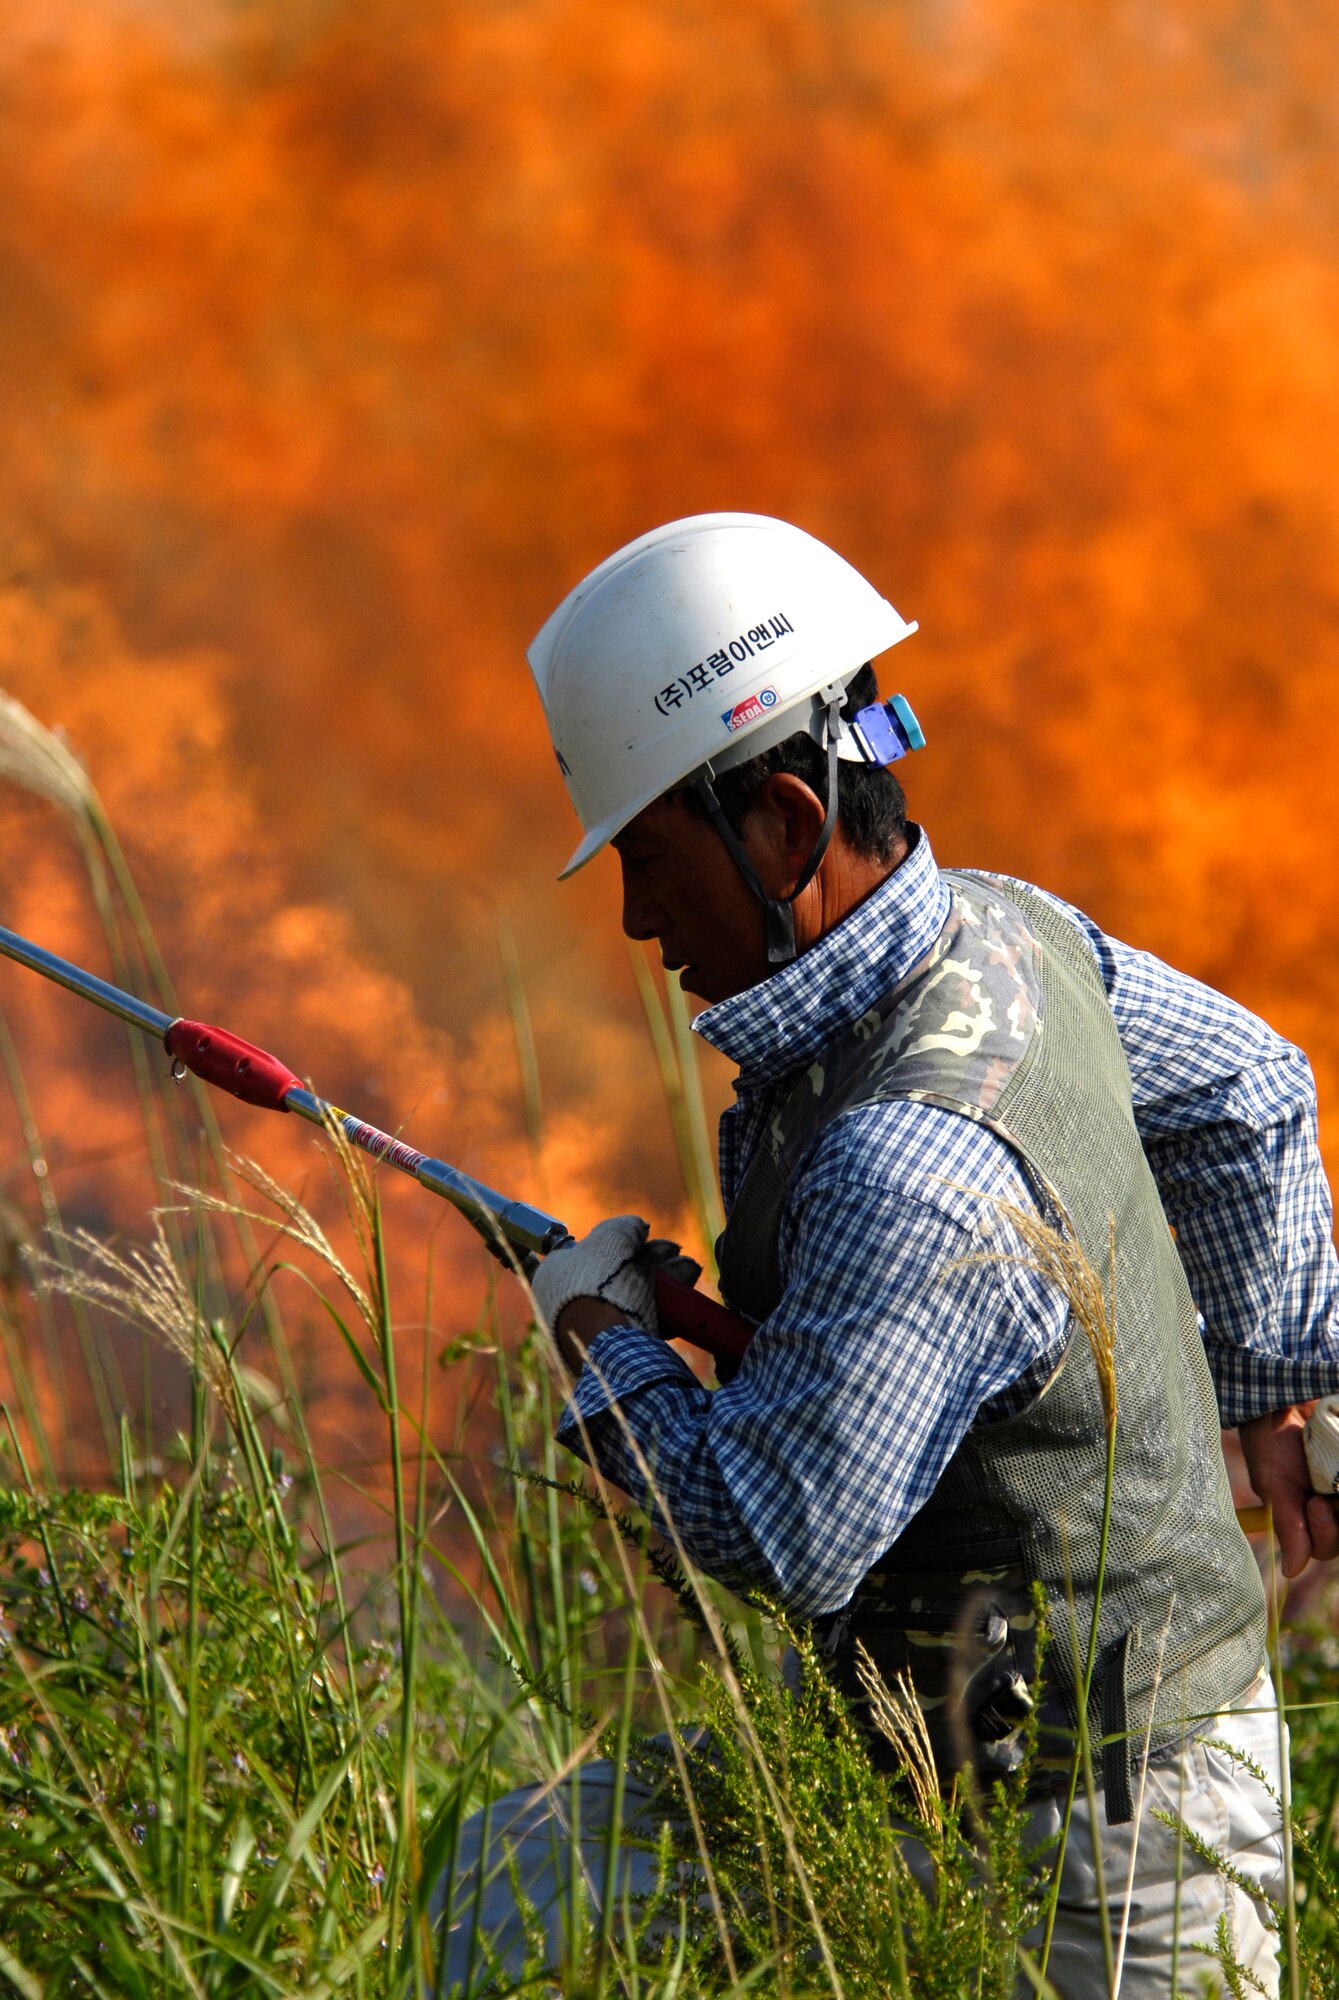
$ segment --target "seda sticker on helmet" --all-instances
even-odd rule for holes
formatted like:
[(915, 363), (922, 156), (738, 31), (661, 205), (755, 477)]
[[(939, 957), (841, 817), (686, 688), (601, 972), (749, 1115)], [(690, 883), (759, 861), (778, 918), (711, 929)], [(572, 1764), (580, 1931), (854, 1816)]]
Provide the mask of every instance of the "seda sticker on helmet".
[(769, 686), (737, 703), (733, 708), (722, 713), (722, 719), (728, 731), (732, 733), (752, 722), (761, 719), (778, 706), (780, 698), (776, 690)]

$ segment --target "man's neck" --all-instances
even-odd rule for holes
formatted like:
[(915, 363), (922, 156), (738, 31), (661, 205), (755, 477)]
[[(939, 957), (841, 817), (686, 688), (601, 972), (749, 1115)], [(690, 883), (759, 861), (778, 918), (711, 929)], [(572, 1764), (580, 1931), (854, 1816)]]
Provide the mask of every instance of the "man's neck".
[(796, 932), (798, 949), (802, 953), (824, 938), (897, 871), (911, 850), (909, 841), (901, 838), (888, 861), (857, 854), (841, 835), (836, 836), (815, 880), (796, 906)]

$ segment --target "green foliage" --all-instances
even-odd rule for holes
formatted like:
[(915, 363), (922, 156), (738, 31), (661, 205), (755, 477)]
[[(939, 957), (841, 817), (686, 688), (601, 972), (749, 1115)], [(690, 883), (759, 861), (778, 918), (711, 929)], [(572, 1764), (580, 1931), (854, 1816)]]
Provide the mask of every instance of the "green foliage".
[[(492, 1367), (508, 1465), (486, 1481), (475, 1467), (437, 1462), (479, 1563), (475, 1647), (398, 1571), (360, 1600), (357, 1577), (330, 1542), (318, 1479), (300, 1459), (295, 1478), (262, 1439), (249, 1388), (216, 1325), (195, 1387), (193, 1424), (166, 1470), (138, 1469), (126, 1436), (117, 1490), (64, 1492), (31, 1477), (11, 1432), (9, 1482), (0, 1492), (0, 1977), (21, 1992), (87, 1991), (110, 1995), (432, 1991), (435, 1952), (423, 1920), (404, 1920), (451, 1861), (462, 1823), (490, 1792), (563, 1773), (594, 1750), (664, 1782), (658, 1906), (577, 1912), (565, 1991), (713, 1994), (1012, 1992), (1014, 1941), (1034, 1917), (1038, 1885), (1021, 1864), (1019, 1789), (930, 1811), (874, 1768), (808, 1637), (772, 1607), (744, 1607), (684, 1568), (636, 1518), (559, 1476), (550, 1434), (554, 1412), (542, 1345), (531, 1341), (513, 1369), (494, 1342), (473, 1341), (462, 1365)], [(427, 1538), (400, 1482), (398, 1543), (417, 1576)], [(388, 1420), (398, 1415), (375, 1344), (382, 1291), (368, 1292), (366, 1336)], [(483, 1948), (472, 1990), (493, 1991)], [(797, 1663), (790, 1687), (780, 1671), (786, 1645)], [(534, 1926), (534, 1975), (545, 1958)]]
[[(699, 1898), (688, 1934), (697, 1947), (704, 1990), (730, 1990), (730, 1978), (750, 1977), (750, 1992), (781, 1995), (818, 1986), (878, 2000), (895, 1993), (949, 2000), (970, 1992), (988, 2000), (1010, 2000), (1015, 1988), (1017, 1942), (1040, 1915), (1043, 1882), (1022, 1856), (1027, 1766), (982, 1801), (966, 1785), (945, 1803), (928, 1786), (876, 1770), (863, 1737), (829, 1678), (812, 1635), (773, 1605), (769, 1614), (791, 1657), (786, 1675), (760, 1669), (740, 1653), (701, 1672), (702, 1727), (680, 1738), (697, 1813), (710, 1832), (711, 1871), (729, 1936), (729, 1956), (707, 1900)], [(678, 1807), (674, 1831), (682, 1860), (694, 1863), (684, 1784), (664, 1742), (639, 1745), (637, 1760)]]
[(384, 1934), (385, 1816), (378, 1802), (394, 1780), (388, 1726), (400, 1705), (386, 1647), (372, 1639), (355, 1646), (332, 1619), (316, 1577), (302, 1564), (278, 1486), (260, 1496), (237, 1480), (234, 1454), (198, 1458), (183, 1487), (35, 1497), (11, 1490), (0, 1505), (4, 1542), (5, 1671), (0, 1674), (0, 1886), (6, 1903), (0, 1925), (13, 1958), (62, 1988), (130, 1992), (285, 1990), (294, 1967), (330, 1967), (361, 1940)]
[[(1023, 1778), (940, 1802), (905, 1732), (901, 1778), (877, 1771), (808, 1634), (772, 1605), (743, 1606), (693, 1573), (635, 1517), (564, 1476), (550, 1439), (554, 1399), (539, 1339), (509, 1362), (493, 1328), (461, 1344), (451, 1366), (490, 1371), (504, 1446), (499, 1466), (434, 1459), (451, 1496), (446, 1537), (457, 1564), (453, 1619), (413, 1581), (433, 1544), (407, 1478), (398, 1485), (400, 1559), (367, 1587), (332, 1540), (299, 1423), (293, 1475), (262, 1435), (248, 1385), (217, 1338), (196, 1386), (192, 1426), (165, 1469), (137, 1467), (127, 1436), (115, 1490), (63, 1492), (28, 1470), (12, 1433), (0, 1514), (0, 1991), (123, 1996), (432, 1993), (436, 1953), (422, 1914), (427, 1889), (451, 1864), (463, 1822), (488, 1797), (519, 1783), (551, 1782), (597, 1751), (659, 1786), (664, 1822), (648, 1834), (659, 1886), (652, 1898), (576, 1910), (562, 1991), (588, 1995), (925, 1996), (925, 2000), (1010, 2000), (1019, 1972), (1017, 1944), (1040, 1919), (1050, 1858), (1025, 1855)], [(1298, 1890), (1305, 1993), (1335, 1996), (1333, 1643), (1328, 1622), (1291, 1643)], [(386, 1422), (399, 1418), (374, 1331), (363, 1334)], [(480, 1947), (471, 1995), (516, 1990)], [(541, 1926), (531, 1921), (531, 1989), (545, 1990)], [(1231, 1989), (1242, 1979), (1226, 1952), (1213, 1972)], [(372, 1329), (383, 1319), (376, 1286), (367, 1296)]]

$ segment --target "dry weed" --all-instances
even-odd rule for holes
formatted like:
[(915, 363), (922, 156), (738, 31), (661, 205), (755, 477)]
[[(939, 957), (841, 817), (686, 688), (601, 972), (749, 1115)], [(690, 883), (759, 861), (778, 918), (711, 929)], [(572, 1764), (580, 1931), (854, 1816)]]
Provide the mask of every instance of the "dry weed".
[(158, 1213), (153, 1214), (154, 1240), (146, 1247), (121, 1254), (87, 1230), (78, 1229), (59, 1238), (67, 1257), (60, 1261), (44, 1252), (34, 1253), (32, 1264), (44, 1288), (102, 1307), (133, 1326), (148, 1326), (202, 1375), (232, 1423), (237, 1419), (235, 1386), (229, 1364), (174, 1257)]
[(0, 780), (6, 780), (31, 793), (49, 800), (76, 821), (84, 821), (95, 803), (95, 793), (82, 766), (58, 734), (46, 728), (15, 698), (0, 690)]

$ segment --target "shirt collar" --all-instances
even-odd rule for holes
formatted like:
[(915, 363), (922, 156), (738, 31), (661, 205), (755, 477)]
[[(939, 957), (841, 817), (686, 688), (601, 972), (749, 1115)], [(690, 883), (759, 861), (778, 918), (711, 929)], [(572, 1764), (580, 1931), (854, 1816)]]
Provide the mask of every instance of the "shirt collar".
[(950, 897), (923, 830), (912, 822), (907, 828), (914, 841), (902, 865), (814, 946), (757, 985), (706, 1009), (693, 1020), (694, 1030), (741, 1069), (737, 1089), (767, 1084), (815, 1057), (825, 1045), (851, 1025), (922, 958), (947, 919)]

